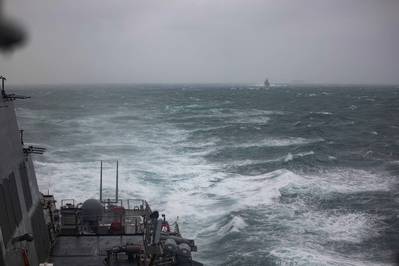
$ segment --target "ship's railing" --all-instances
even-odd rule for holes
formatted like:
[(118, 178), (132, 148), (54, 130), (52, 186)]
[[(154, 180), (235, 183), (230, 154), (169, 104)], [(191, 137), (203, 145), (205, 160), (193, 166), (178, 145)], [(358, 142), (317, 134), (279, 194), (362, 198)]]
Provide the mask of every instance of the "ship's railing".
[(146, 210), (150, 209), (150, 208), (148, 204), (145, 200), (141, 199), (117, 199), (119, 200), (111, 199), (104, 199), (100, 202), (104, 205), (105, 208), (116, 206), (122, 207), (126, 209), (141, 210)]
[(75, 207), (75, 200), (73, 199), (65, 199), (61, 200), (61, 208)]
[[(137, 211), (147, 211), (147, 212), (151, 211), (149, 205), (145, 200), (141, 199), (118, 199), (117, 201), (113, 199), (106, 199), (101, 201), (105, 209), (110, 208), (116, 206)], [(62, 200), (61, 201), (61, 208), (69, 208), (80, 207), (82, 203), (78, 204), (75, 204), (75, 199), (64, 199)]]
[(144, 234), (146, 230), (146, 225), (149, 220), (151, 210), (147, 202), (141, 199), (131, 199), (114, 201), (110, 200), (102, 200), (103, 210), (100, 216), (96, 216), (90, 215), (90, 217), (85, 217), (84, 212), (82, 208), (82, 204), (75, 204), (75, 200), (71, 199), (65, 199), (61, 201), (61, 208), (60, 212), (61, 218), (61, 234), (73, 235), (80, 234), (84, 234), (90, 231), (90, 233), (103, 234)]

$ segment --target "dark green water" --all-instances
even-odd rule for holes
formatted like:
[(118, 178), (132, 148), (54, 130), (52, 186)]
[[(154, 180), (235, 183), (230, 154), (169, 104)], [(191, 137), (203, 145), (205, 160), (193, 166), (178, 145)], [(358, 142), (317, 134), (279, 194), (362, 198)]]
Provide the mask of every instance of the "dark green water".
[(44, 156), (36, 156), (35, 160), (41, 189), (55, 194), (58, 199), (74, 197), (81, 200), (91, 197), (98, 197), (98, 160), (109, 161), (105, 172), (107, 193), (112, 196), (114, 171), (112, 161), (120, 159), (121, 193), (124, 198), (145, 198), (153, 206), (165, 212), (171, 221), (178, 217), (185, 235), (196, 239), (199, 246), (198, 259), (209, 265), (363, 265), (393, 264), (399, 246), (399, 196), (398, 192), (399, 154), (399, 89), (384, 87), (276, 87), (266, 91), (247, 86), (238, 87), (222, 86), (95, 86), (17, 89), (18, 93), (32, 95), (33, 99), (16, 103), (21, 126), (25, 131), (25, 141), (43, 146), (48, 149)]

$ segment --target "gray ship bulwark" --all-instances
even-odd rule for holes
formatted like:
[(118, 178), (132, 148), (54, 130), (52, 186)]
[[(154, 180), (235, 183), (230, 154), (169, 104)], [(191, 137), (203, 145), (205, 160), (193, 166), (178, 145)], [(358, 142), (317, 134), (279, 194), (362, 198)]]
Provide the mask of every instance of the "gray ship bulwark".
[(0, 99), (0, 265), (5, 265), (9, 266), (30, 264), (31, 265), (39, 265), (39, 262), (46, 260), (49, 254), (50, 244), (48, 230), (44, 220), (43, 211), (41, 204), (41, 195), (38, 188), (34, 169), (30, 154), (24, 151), (20, 136), (14, 106), (14, 99), (2, 96), (1, 94)]

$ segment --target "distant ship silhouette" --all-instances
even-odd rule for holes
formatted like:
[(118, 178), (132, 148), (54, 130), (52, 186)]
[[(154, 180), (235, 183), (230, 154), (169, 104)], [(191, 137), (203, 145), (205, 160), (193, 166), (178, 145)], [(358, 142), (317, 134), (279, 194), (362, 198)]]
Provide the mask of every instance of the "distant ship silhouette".
[(270, 88), (270, 84), (268, 79), (266, 79), (264, 83), (264, 87), (265, 89), (269, 89)]

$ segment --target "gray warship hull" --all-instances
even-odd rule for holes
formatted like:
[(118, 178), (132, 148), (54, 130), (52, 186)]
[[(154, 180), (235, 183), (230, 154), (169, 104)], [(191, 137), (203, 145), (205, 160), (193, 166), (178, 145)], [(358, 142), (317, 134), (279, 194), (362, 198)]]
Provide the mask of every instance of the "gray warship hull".
[[(11, 99), (0, 97), (0, 211), (0, 265), (24, 265), (25, 261), (29, 260), (30, 265), (38, 265), (47, 258), (50, 247), (50, 242), (47, 227), (45, 223), (41, 201), (41, 195), (38, 188), (36, 177), (32, 161), (30, 155), (24, 152), (24, 147), (21, 140), (14, 107), (14, 103)], [(21, 241), (18, 237), (28, 233), (33, 235), (33, 241)]]

